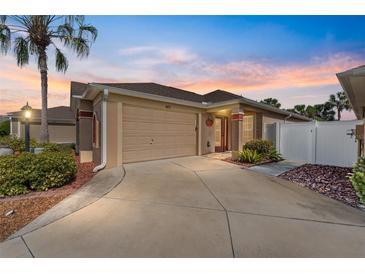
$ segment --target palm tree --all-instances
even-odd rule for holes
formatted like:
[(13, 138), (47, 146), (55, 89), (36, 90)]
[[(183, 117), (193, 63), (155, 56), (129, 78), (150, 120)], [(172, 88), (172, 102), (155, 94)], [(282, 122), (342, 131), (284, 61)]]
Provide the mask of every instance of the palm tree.
[(328, 102), (329, 103), (334, 107), (337, 109), (337, 116), (338, 120), (341, 120), (341, 112), (344, 110), (351, 110), (352, 108), (348, 99), (344, 91), (340, 91), (342, 92), (337, 92), (335, 95), (333, 94), (330, 95)]
[(279, 108), (281, 107), (281, 105), (277, 99), (275, 98), (267, 98), (265, 99), (260, 101), (260, 103), (264, 103), (270, 105), (274, 107)]
[(41, 94), (42, 100), (41, 123), (40, 142), (47, 143), (49, 139), (47, 114), (48, 86), (48, 77), (47, 73), (48, 69), (47, 63), (48, 59), (48, 50), (51, 45), (55, 50), (55, 62), (56, 70), (65, 73), (68, 67), (68, 60), (57, 45), (62, 45), (71, 49), (76, 53), (79, 58), (88, 57), (91, 44), (96, 41), (97, 34), (97, 30), (94, 26), (84, 23), (84, 16), (0, 16), (0, 50), (2, 54), (8, 54), (13, 42), (13, 49), (16, 56), (17, 65), (21, 67), (29, 63), (29, 57), (32, 56), (36, 57), (41, 77)]

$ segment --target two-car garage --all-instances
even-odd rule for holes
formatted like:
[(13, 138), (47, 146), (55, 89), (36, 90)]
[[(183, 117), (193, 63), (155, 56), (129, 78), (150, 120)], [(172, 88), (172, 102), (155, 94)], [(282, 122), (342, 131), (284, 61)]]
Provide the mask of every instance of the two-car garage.
[(168, 109), (164, 110), (123, 104), (122, 111), (122, 140), (122, 162), (125, 163), (159, 159), (195, 155), (197, 154), (197, 113), (173, 111)]

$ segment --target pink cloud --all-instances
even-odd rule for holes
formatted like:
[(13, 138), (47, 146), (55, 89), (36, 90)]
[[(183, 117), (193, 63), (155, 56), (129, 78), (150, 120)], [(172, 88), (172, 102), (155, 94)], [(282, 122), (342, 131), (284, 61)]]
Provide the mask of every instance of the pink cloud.
[(301, 63), (285, 65), (279, 65), (266, 62), (243, 61), (226, 63), (226, 64), (205, 63), (201, 68), (207, 74), (202, 76), (200, 80), (184, 83), (182, 87), (196, 91), (208, 91), (219, 88), (234, 91), (258, 91), (280, 89), (287, 88), (312, 87), (337, 84), (338, 82), (335, 74), (350, 68), (363, 64), (365, 60), (358, 57), (343, 53), (339, 53), (328, 57), (318, 58), (314, 58), (305, 64)]
[[(365, 63), (364, 58), (347, 53), (339, 53), (329, 56), (313, 58), (304, 63), (277, 64), (266, 60), (241, 60), (230, 62), (220, 63), (205, 59), (186, 49), (178, 47), (135, 47), (120, 50), (116, 59), (110, 62), (100, 58), (90, 57), (80, 62), (70, 58), (70, 68), (66, 74), (57, 73), (51, 68), (49, 72), (49, 106), (69, 105), (69, 88), (71, 80), (86, 82), (145, 82), (152, 81), (170, 85), (201, 93), (219, 89), (223, 89), (241, 94), (253, 93), (262, 93), (265, 97), (270, 91), (274, 92), (285, 89), (293, 89), (293, 95), (301, 96), (300, 88), (309, 87), (314, 89), (330, 85), (338, 84), (335, 74), (339, 72)], [(0, 114), (19, 109), (27, 99), (31, 100), (35, 107), (40, 107), (40, 75), (34, 64), (21, 69), (16, 66), (16, 60), (12, 56), (1, 57), (0, 78), (2, 84), (0, 94)], [(294, 100), (304, 101), (312, 98), (299, 97)]]

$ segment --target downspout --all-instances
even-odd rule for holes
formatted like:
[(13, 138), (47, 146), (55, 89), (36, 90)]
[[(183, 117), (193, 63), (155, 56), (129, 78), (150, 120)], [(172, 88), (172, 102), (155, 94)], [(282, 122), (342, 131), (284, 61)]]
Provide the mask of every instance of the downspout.
[(292, 114), (289, 114), (288, 116), (284, 118), (284, 125), (286, 123), (287, 119), (291, 118), (292, 116)]
[(93, 169), (93, 172), (97, 172), (105, 168), (107, 160), (107, 100), (109, 92), (109, 90), (108, 89), (104, 89), (103, 93), (102, 110), (102, 144), (101, 149), (102, 155), (101, 160), (101, 164), (97, 166)]

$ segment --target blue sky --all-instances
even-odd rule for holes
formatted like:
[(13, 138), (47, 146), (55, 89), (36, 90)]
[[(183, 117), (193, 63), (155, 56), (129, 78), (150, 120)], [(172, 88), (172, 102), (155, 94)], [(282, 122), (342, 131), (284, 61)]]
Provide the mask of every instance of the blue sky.
[[(143, 82), (152, 81), (202, 93), (220, 88), (258, 100), (268, 97), (277, 97), (286, 108), (301, 103), (309, 104), (320, 103), (327, 99), (329, 94), (341, 89), (334, 74), (365, 63), (365, 16), (87, 16), (86, 21), (96, 26), (99, 31), (99, 36), (88, 59), (80, 61), (70, 52), (66, 50), (70, 63), (70, 68), (65, 75), (53, 71), (53, 57), (50, 55), (50, 105), (68, 104), (69, 80), (89, 82)], [(17, 95), (25, 93), (35, 107), (40, 106), (37, 69), (34, 64), (22, 69), (16, 67), (14, 58), (10, 55), (6, 57), (0, 56), (6, 66), (0, 66), (0, 79), (2, 83), (0, 101), (4, 102), (1, 112), (13, 110), (24, 98)]]

